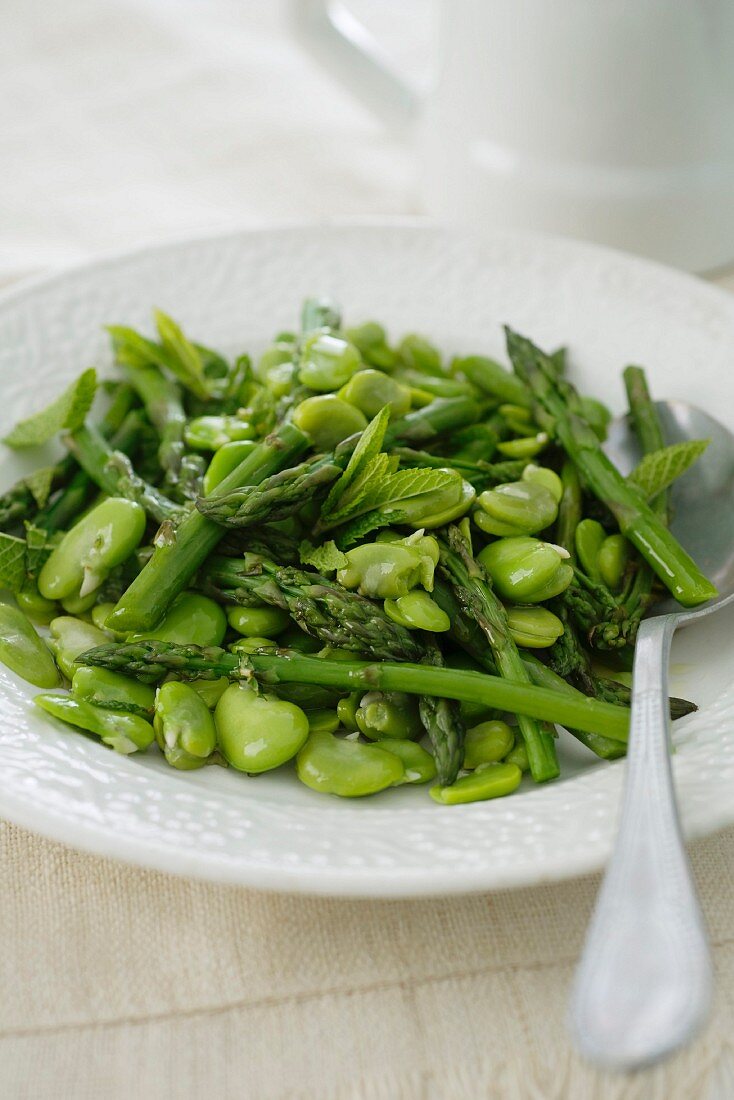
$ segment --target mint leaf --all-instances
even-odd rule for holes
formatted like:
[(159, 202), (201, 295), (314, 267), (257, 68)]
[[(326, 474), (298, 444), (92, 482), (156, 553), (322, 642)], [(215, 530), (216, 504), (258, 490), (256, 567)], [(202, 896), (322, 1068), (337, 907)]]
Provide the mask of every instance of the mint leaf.
[(36, 503), (39, 508), (44, 508), (48, 500), (55, 472), (55, 467), (51, 466), (42, 467), (25, 477), (24, 481), (33, 496)]
[(72, 431), (81, 426), (93, 402), (97, 385), (97, 376), (93, 367), (82, 373), (63, 393), (44, 409), (23, 421), (19, 422), (4, 440), (7, 445), (14, 448), (21, 448), (40, 445), (48, 441), (63, 429)]
[(18, 592), (25, 582), (26, 574), (25, 564), (26, 558), (26, 541), (0, 532), (0, 588), (8, 589), (14, 592)]
[(25, 522), (26, 537), (25, 572), (28, 579), (35, 580), (52, 550), (63, 538), (62, 532), (49, 533), (46, 529), (37, 526), (30, 522)]
[(186, 337), (178, 324), (171, 318), (160, 310), (154, 310), (154, 317), (159, 337), (166, 356), (166, 366), (188, 390), (205, 401), (210, 396), (203, 364), (202, 356), (193, 343)]
[(348, 559), (337, 547), (334, 541), (329, 541), (320, 546), (316, 546), (304, 539), (299, 548), (300, 563), (313, 566), (320, 573), (329, 572), (343, 568), (348, 564)]
[(693, 440), (679, 442), (646, 455), (628, 476), (627, 480), (637, 488), (648, 501), (667, 488), (693, 465), (709, 445), (710, 440)]
[(393, 525), (400, 525), (405, 519), (405, 513), (396, 510), (384, 511), (376, 509), (366, 513), (343, 525), (335, 534), (335, 542), (340, 549), (345, 550), (361, 540), (368, 534), (375, 530)]
[(335, 507), (340, 498), (358, 477), (363, 473), (372, 459), (380, 453), (390, 417), (390, 410), (387, 405), (376, 415), (363, 432), (343, 474), (333, 486), (324, 503), (323, 514), (328, 515)]
[(110, 325), (106, 327), (112, 339), (114, 357), (119, 364), (130, 368), (137, 369), (154, 366), (164, 369), (168, 368), (168, 359), (162, 347), (154, 341), (144, 336), (133, 329), (125, 326)]
[[(461, 476), (452, 469), (411, 468), (393, 472), (375, 471), (374, 476), (365, 476), (361, 492), (352, 496), (327, 518), (322, 515), (320, 522), (322, 528), (327, 529), (353, 519), (360, 515), (376, 510), (391, 516), (397, 510), (410, 513), (411, 505), (418, 498), (426, 498), (422, 510), (424, 515), (433, 494), (440, 494), (454, 487), (460, 492)], [(389, 459), (385, 454), (372, 459), (374, 464), (380, 459)], [(372, 475), (372, 464), (366, 473)], [(398, 522), (392, 518), (387, 522)]]
[[(361, 507), (365, 500), (371, 502), (378, 486), (388, 478), (397, 467), (398, 459), (379, 452), (367, 463), (364, 469), (340, 497), (336, 507), (328, 516), (328, 522), (334, 523), (339, 521), (339, 517), (347, 517), (354, 514), (359, 510), (365, 510)], [(327, 512), (325, 506), (322, 512)]]

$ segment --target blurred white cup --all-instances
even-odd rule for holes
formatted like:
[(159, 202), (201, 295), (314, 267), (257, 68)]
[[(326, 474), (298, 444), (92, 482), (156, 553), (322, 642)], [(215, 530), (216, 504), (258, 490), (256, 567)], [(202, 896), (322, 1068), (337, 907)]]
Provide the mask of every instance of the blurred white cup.
[(613, 245), (694, 270), (708, 270), (734, 261), (734, 0), (444, 0), (437, 73), (428, 94), (422, 96), (406, 85), (379, 47), (345, 5), (316, 0), (291, 0), (292, 23), (301, 42), (392, 128), (415, 137), (419, 153), (418, 178), (425, 211), (437, 217), (495, 228), (517, 227), (573, 235)]

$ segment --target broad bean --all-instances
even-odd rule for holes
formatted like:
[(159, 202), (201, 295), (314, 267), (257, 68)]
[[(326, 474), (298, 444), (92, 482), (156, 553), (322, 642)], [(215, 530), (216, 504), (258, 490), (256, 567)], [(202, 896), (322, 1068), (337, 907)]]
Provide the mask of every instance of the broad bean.
[(397, 785), (409, 784), (413, 785), (427, 783), (436, 777), (436, 766), (433, 756), (413, 740), (390, 738), (374, 742), (375, 747), (391, 753), (398, 757), (401, 761), (405, 770)]
[(395, 366), (397, 359), (396, 352), (388, 345), (385, 329), (376, 322), (367, 322), (359, 326), (347, 329), (345, 333), (346, 338), (359, 350), (362, 360), (366, 363), (383, 371), (391, 371)]
[(499, 485), (492, 489), (484, 491), (477, 499), (478, 508), (474, 514), (475, 522), (484, 532), (498, 536), (515, 536), (535, 534), (543, 530), (556, 520), (558, 512), (557, 499), (550, 490), (543, 485), (533, 481), (519, 481)]
[(210, 710), (214, 708), (224, 692), (230, 686), (230, 681), (227, 677), (223, 676), (213, 680), (203, 679), (197, 679), (188, 681), (188, 686), (195, 690), (205, 703)]
[(564, 626), (561, 620), (545, 607), (533, 606), (531, 607), (508, 607), (507, 612), (507, 621), (510, 632), (515, 642), (519, 646), (529, 648), (548, 648), (564, 633)]
[(357, 372), (339, 392), (339, 397), (361, 411), (370, 420), (386, 406), (390, 408), (392, 418), (402, 416), (411, 409), (411, 393), (409, 388), (379, 370), (365, 369)]
[(587, 518), (580, 521), (576, 527), (574, 537), (576, 554), (581, 567), (589, 578), (597, 583), (601, 582), (601, 575), (599, 569), (599, 554), (606, 537), (606, 532), (600, 523), (593, 519)]
[(191, 419), (184, 430), (184, 438), (187, 445), (197, 450), (208, 451), (216, 451), (228, 443), (235, 441), (250, 441), (256, 438), (257, 433), (253, 425), (236, 415), (205, 415)]
[(419, 551), (400, 543), (367, 543), (347, 551), (348, 565), (337, 572), (337, 581), (348, 589), (357, 589), (362, 595), (385, 599), (396, 599), (407, 594), (413, 588), (421, 583), (423, 565)]
[(222, 608), (212, 600), (198, 593), (186, 591), (182, 593), (175, 599), (167, 613), (153, 630), (128, 634), (128, 641), (149, 640), (153, 639), (181, 644), (195, 644), (201, 646), (217, 646), (221, 644), (227, 629), (227, 618)]
[(257, 444), (254, 440), (238, 440), (224, 444), (216, 450), (204, 475), (203, 482), (203, 494), (207, 495), (253, 451)]
[(374, 745), (365, 745), (348, 738), (339, 738), (327, 732), (316, 732), (308, 737), (306, 744), (298, 752), (296, 763), (298, 777), (304, 784), (313, 790), (345, 797), (360, 797), (372, 794), (400, 783), (405, 773), (404, 765), (398, 756)]
[(387, 615), (395, 622), (410, 629), (418, 629), (433, 632), (443, 632), (449, 630), (451, 625), (449, 617), (425, 591), (415, 590), (394, 600), (384, 600), (384, 609)]
[(559, 475), (553, 470), (547, 467), (538, 466), (532, 463), (528, 463), (525, 467), (521, 475), (523, 481), (542, 485), (551, 493), (558, 505), (563, 495), (564, 488), (563, 483)]
[(145, 529), (146, 519), (144, 510), (139, 504), (120, 497), (109, 497), (95, 507), (67, 533), (53, 550), (41, 569), (38, 580), (39, 593), (47, 599), (59, 600), (75, 596), (84, 597), (96, 590), (114, 567), (122, 563), (139, 544)]
[(269, 606), (242, 607), (236, 606), (227, 609), (227, 619), (231, 627), (244, 636), (268, 639), (276, 636), (286, 629), (292, 622), (289, 613), (285, 610), (277, 607)]
[(309, 727), (309, 733), (320, 732), (334, 733), (339, 729), (340, 723), (339, 717), (336, 710), (326, 709), (309, 712), (307, 716)]
[(617, 592), (621, 586), (630, 557), (630, 545), (627, 539), (621, 534), (613, 534), (606, 537), (598, 553), (597, 560), (597, 565), (601, 579), (606, 586), (613, 592)]
[(186, 683), (171, 681), (160, 686), (155, 697), (155, 715), (153, 723), (156, 739), (168, 763), (175, 768), (182, 770), (192, 770), (203, 766), (217, 746), (217, 733), (214, 720), (206, 704), (196, 690)]
[(369, 692), (363, 696), (355, 716), (357, 727), (362, 734), (372, 740), (379, 740), (387, 738), (414, 739), (422, 735), (423, 727), (420, 720), (417, 699), (413, 696), (398, 692)]
[(139, 714), (144, 717), (152, 716), (155, 699), (155, 689), (150, 685), (141, 683), (127, 676), (104, 669), (87, 666), (79, 666), (74, 673), (71, 683), (71, 693), (76, 699), (83, 700), (98, 707)]
[(336, 390), (346, 383), (362, 365), (360, 354), (356, 347), (342, 337), (326, 331), (316, 331), (304, 340), (302, 350), (298, 377), (302, 384), (319, 392), (327, 392)]
[(69, 616), (59, 616), (50, 623), (50, 634), (49, 645), (59, 669), (71, 681), (77, 668), (76, 658), (87, 651), (109, 643), (109, 636), (91, 624)]
[(499, 452), (509, 458), (532, 458), (539, 454), (547, 445), (550, 437), (544, 432), (540, 432), (535, 435), (500, 441), (496, 444)]
[(234, 683), (224, 692), (216, 706), (215, 717), (219, 747), (227, 760), (234, 768), (250, 773), (258, 773), (276, 768), (297, 754), (305, 743), (309, 733), (308, 717), (299, 707), (272, 696), (258, 695), (250, 686)]
[(56, 602), (45, 598), (38, 591), (35, 583), (27, 583), (16, 595), (16, 600), (21, 610), (34, 622), (47, 626), (58, 614), (58, 606)]
[(368, 422), (363, 413), (354, 405), (334, 394), (321, 394), (304, 399), (294, 410), (292, 416), (293, 423), (311, 438), (314, 448), (319, 452), (329, 452), (342, 441), (357, 432), (364, 431)]
[(0, 603), (0, 660), (14, 673), (37, 687), (48, 688), (56, 686), (59, 682), (59, 675), (50, 651), (25, 614), (20, 609), (5, 603)]
[(443, 805), (452, 805), (482, 801), (511, 794), (519, 785), (522, 777), (521, 769), (514, 764), (502, 763), (490, 763), (479, 766), (472, 774), (458, 778), (452, 785), (444, 787), (434, 786), (429, 793), (434, 800)]
[(483, 764), (497, 762), (506, 757), (513, 747), (514, 743), (514, 735), (512, 730), (505, 722), (497, 720), (490, 720), (478, 724), (467, 730), (465, 735), (463, 768), (473, 770)]
[(506, 757), (504, 762), (514, 764), (524, 773), (529, 771), (529, 760), (527, 750), (522, 735), (516, 735), (513, 747)]
[(568, 553), (563, 548), (529, 537), (501, 538), (485, 547), (478, 555), (478, 559), (488, 572), (499, 595), (504, 599), (521, 603), (539, 603), (559, 594), (567, 588), (573, 578), (573, 568), (567, 563)]
[(34, 696), (34, 703), (51, 715), (77, 727), (97, 735), (104, 744), (122, 754), (129, 754), (147, 749), (154, 739), (154, 731), (152, 725), (139, 715), (101, 708), (85, 701), (60, 693)]

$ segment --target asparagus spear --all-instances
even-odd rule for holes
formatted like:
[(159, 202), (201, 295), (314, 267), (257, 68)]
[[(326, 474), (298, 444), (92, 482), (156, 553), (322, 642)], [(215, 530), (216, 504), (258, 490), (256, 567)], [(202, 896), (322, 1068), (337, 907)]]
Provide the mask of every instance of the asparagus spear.
[(677, 600), (686, 607), (695, 606), (717, 596), (717, 589), (702, 573), (637, 490), (627, 482), (603, 452), (598, 438), (583, 416), (581, 399), (573, 386), (558, 375), (550, 359), (529, 340), (506, 328), (507, 348), (516, 373), (532, 389), (536, 420), (558, 440), (577, 467), (582, 480), (612, 511), (622, 531), (636, 547)]
[(186, 422), (186, 415), (178, 386), (162, 374), (155, 365), (130, 368), (126, 368), (126, 376), (142, 400), (149, 419), (160, 435), (159, 457), (160, 463), (170, 480), (176, 482), (184, 452), (183, 434)]
[[(281, 471), (255, 486), (238, 487), (230, 493), (197, 500), (197, 507), (202, 514), (216, 523), (232, 527), (248, 527), (288, 517), (314, 498), (314, 494), (327, 487), (341, 475), (360, 437), (360, 432), (339, 444), (333, 454), (318, 455), (293, 468)], [(438, 400), (395, 421), (388, 426), (384, 447), (389, 447), (388, 437), (395, 440), (420, 436), (425, 439), (467, 423), (467, 418), (476, 419), (476, 405), (464, 397)], [(443, 459), (441, 465), (444, 469), (448, 462)]]
[[(110, 630), (125, 632), (151, 630), (163, 616), (174, 598), (185, 588), (196, 571), (222, 538), (225, 529), (213, 523), (195, 509), (183, 518), (172, 539), (157, 547), (152, 557), (120, 600), (108, 620)], [(256, 484), (287, 466), (307, 449), (309, 439), (292, 424), (284, 424), (259, 444), (216, 488), (212, 496), (222, 495), (242, 485)]]
[[(436, 765), (438, 783), (443, 786), (453, 784), (463, 763), (463, 749), (466, 730), (461, 715), (459, 704), (454, 700), (431, 695), (421, 695), (419, 699), (419, 712), (421, 721), (428, 735), (431, 744)], [(424, 662), (439, 668), (444, 666), (442, 654), (434, 638), (428, 636), (426, 644), (426, 654)]]
[(420, 695), (424, 694), (470, 702), (603, 735), (626, 744), (629, 727), (629, 713), (627, 709), (576, 694), (572, 695), (482, 673), (406, 663), (331, 660), (318, 657), (308, 657), (292, 651), (250, 654), (234, 654), (217, 647), (183, 646), (160, 641), (145, 641), (120, 645), (110, 644), (85, 652), (76, 663), (102, 667), (153, 683), (170, 672), (182, 679), (191, 678), (246, 680), (254, 676), (266, 687), (283, 682), (317, 684), (345, 691), (398, 691)]
[(196, 505), (200, 512), (209, 519), (225, 527), (243, 528), (284, 519), (295, 513), (307, 502), (313, 500), (314, 496), (334, 482), (344, 471), (348, 459), (337, 462), (331, 454), (315, 456), (296, 466), (279, 472), (266, 479), (257, 486), (245, 486), (216, 497), (204, 497), (197, 500)]
[[(453, 526), (448, 528), (445, 540), (440, 540), (440, 564), (443, 574), (453, 588), (459, 603), (469, 617), (478, 624), (487, 639), (500, 675), (518, 682), (531, 683), (515, 643), (510, 633), (504, 608), (492, 589), (490, 581), (481, 566), (472, 556), (458, 528)], [(553, 736), (541, 728), (532, 717), (523, 715), (517, 720), (527, 749), (531, 773), (537, 783), (556, 777), (559, 771)]]
[[(160, 523), (166, 520), (174, 520), (185, 514), (185, 509), (172, 501), (156, 488), (137, 476), (127, 456), (121, 451), (115, 451), (108, 445), (99, 431), (93, 427), (84, 425), (64, 438), (64, 442), (86, 473), (104, 492), (114, 496), (124, 496), (141, 504), (152, 518)], [(129, 416), (137, 418), (138, 414), (134, 412)]]
[(289, 567), (280, 567), (272, 562), (247, 560), (240, 562), (225, 558), (214, 557), (207, 565), (198, 580), (204, 592), (225, 601), (249, 606), (265, 603), (286, 609), (305, 632), (320, 639), (324, 644), (368, 654), (379, 659), (422, 660), (424, 648), (412, 633), (389, 618), (380, 605), (318, 574)]

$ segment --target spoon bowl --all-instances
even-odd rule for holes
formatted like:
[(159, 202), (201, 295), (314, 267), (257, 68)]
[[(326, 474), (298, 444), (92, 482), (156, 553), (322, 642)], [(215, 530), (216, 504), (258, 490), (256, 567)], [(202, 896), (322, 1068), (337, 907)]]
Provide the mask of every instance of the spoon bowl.
[[(597, 901), (573, 987), (570, 1009), (570, 1030), (576, 1046), (591, 1062), (624, 1072), (659, 1061), (690, 1040), (705, 1021), (711, 1003), (712, 969), (707, 935), (685, 849), (677, 811), (670, 758), (667, 670), (673, 633), (678, 627), (704, 617), (734, 601), (734, 435), (711, 416), (692, 406), (674, 401), (657, 404), (665, 443), (708, 438), (711, 443), (695, 465), (673, 484), (671, 494), (672, 532), (718, 589), (719, 597), (690, 611), (671, 598), (660, 602), (640, 624), (635, 647), (629, 736), (624, 791), (616, 843)], [(626, 417), (612, 423), (606, 451), (623, 473), (631, 471), (641, 455)]]

